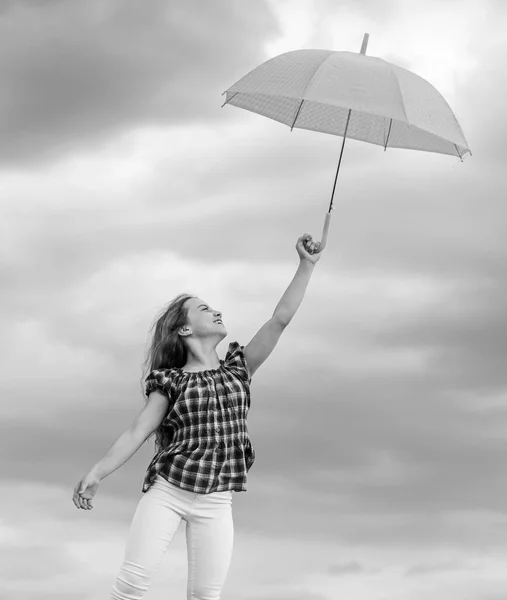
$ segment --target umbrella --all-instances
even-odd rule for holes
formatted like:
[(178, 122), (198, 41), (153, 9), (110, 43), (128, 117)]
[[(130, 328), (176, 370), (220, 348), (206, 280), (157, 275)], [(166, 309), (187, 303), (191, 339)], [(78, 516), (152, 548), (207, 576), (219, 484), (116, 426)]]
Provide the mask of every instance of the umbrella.
[(460, 126), (453, 112), (441, 94), (427, 81), (410, 71), (376, 57), (365, 56), (369, 35), (365, 33), (360, 53), (314, 49), (296, 50), (281, 54), (263, 63), (251, 71), (224, 92), (226, 99), (222, 107), (227, 104), (248, 110), (295, 128), (304, 129), (341, 136), (343, 140), (329, 208), (325, 218), (320, 250), (324, 248), (326, 244), (337, 178), (347, 137), (391, 148), (403, 148), (458, 156), (461, 161), (470, 150)]

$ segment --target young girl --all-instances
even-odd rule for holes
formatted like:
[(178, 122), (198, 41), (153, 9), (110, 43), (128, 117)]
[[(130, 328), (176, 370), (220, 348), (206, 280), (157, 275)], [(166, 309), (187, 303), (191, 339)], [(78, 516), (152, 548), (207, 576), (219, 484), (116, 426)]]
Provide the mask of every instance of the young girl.
[(156, 453), (146, 471), (142, 488), (143, 496), (140, 500), (131, 523), (124, 559), (109, 598), (116, 600), (139, 600), (143, 598), (165, 554), (182, 519), (186, 522), (186, 535), (188, 562), (187, 600), (218, 600), (228, 572), (233, 546), (232, 491), (246, 491), (247, 473), (256, 459), (248, 434), (247, 416), (250, 405), (250, 384), (252, 376), (273, 350), (281, 334), (299, 308), (315, 264), (320, 258), (319, 243), (312, 242), (312, 236), (305, 234), (298, 239), (296, 246), (300, 261), (296, 274), (271, 316), (246, 347), (231, 341), (224, 361), (219, 359), (215, 348), (228, 335), (220, 314), (199, 298), (183, 294), (173, 300), (157, 321), (147, 360), (151, 371), (145, 380), (146, 405), (130, 427), (117, 439), (106, 454), (74, 488), (73, 501), (77, 508), (92, 510), (91, 500), (97, 491), (100, 481), (124, 464), (152, 434), (156, 435)]

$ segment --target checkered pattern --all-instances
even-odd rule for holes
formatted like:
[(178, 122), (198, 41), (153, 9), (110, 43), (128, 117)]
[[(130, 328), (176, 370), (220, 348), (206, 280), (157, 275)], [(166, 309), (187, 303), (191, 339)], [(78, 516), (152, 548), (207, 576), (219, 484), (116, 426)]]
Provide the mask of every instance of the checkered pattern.
[(172, 443), (154, 456), (146, 472), (142, 492), (146, 492), (153, 483), (157, 474), (181, 488), (193, 492), (205, 494), (225, 490), (246, 491), (247, 473), (255, 461), (255, 452), (250, 442), (247, 427), (247, 416), (250, 406), (250, 379), (243, 347), (237, 342), (231, 342), (224, 360), (220, 360), (220, 368), (189, 373), (175, 367), (153, 371), (146, 377), (146, 396), (155, 389), (167, 394), (170, 400), (169, 410), (161, 425), (167, 430)]

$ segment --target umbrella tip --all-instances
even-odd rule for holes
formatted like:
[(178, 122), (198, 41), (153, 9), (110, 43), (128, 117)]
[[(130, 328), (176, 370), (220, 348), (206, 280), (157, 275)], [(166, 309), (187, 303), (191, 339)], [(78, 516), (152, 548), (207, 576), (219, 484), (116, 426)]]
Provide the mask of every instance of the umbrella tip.
[(362, 44), (360, 52), (362, 54), (366, 54), (367, 44), (368, 46), (369, 35), (370, 34), (366, 33), (364, 35)]

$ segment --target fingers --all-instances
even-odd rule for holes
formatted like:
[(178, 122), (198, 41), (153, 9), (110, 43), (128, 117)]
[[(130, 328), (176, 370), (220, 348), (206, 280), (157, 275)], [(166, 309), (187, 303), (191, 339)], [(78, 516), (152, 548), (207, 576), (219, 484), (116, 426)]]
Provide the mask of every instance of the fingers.
[(305, 238), (304, 246), (309, 253), (313, 254), (316, 250), (320, 244), (321, 243), (312, 241), (312, 236), (310, 235)]
[[(91, 499), (87, 498), (83, 498), (83, 497), (79, 490), (81, 486), (81, 482), (79, 482), (74, 489), (73, 497), (73, 501), (76, 507), (87, 510), (91, 510), (93, 507), (91, 504)], [(86, 491), (82, 492), (86, 494)]]
[[(91, 500), (92, 499), (83, 497), (83, 495), (80, 495), (79, 498), (80, 498), (81, 508), (88, 510), (89, 510), (92, 508), (91, 504)], [(85, 491), (84, 491), (83, 494), (87, 492)]]
[(80, 502), (80, 496), (78, 495), (78, 491), (80, 487), (81, 483), (82, 482), (79, 482), (74, 489), (73, 496), (73, 501), (76, 507), (79, 508), (81, 507)]
[(90, 503), (90, 499), (84, 498), (83, 499), (82, 495), (79, 495), (79, 502), (80, 506), (79, 507), (86, 510), (91, 510), (92, 507)]
[(321, 242), (314, 242), (311, 234), (305, 233), (298, 239), (298, 246), (300, 245), (310, 254), (320, 253)]

